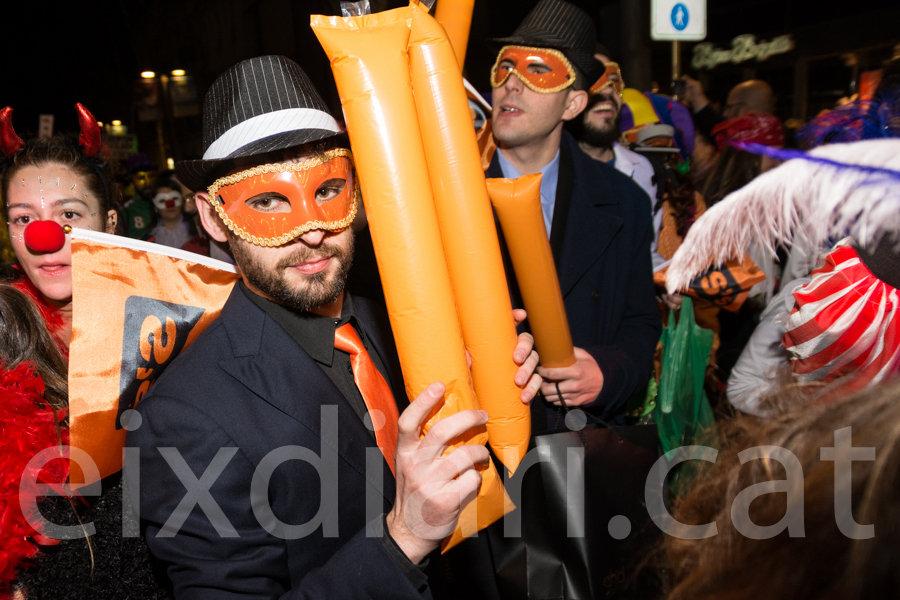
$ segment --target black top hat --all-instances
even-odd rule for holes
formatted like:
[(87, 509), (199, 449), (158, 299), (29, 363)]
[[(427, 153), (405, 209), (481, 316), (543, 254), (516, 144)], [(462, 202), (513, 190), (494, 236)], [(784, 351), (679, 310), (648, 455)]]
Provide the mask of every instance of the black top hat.
[(189, 189), (196, 191), (205, 188), (213, 174), (221, 173), (238, 159), (283, 149), (338, 135), (342, 131), (307, 76), (295, 62), (283, 56), (263, 56), (242, 61), (229, 69), (216, 80), (206, 94), (203, 110), (203, 159), (182, 161), (176, 164), (176, 172), (179, 179)]
[(602, 75), (602, 66), (593, 58), (597, 36), (594, 24), (590, 16), (580, 8), (563, 0), (541, 0), (510, 37), (492, 39), (488, 42), (499, 46), (518, 45), (551, 48), (561, 51), (584, 75), (589, 86)]

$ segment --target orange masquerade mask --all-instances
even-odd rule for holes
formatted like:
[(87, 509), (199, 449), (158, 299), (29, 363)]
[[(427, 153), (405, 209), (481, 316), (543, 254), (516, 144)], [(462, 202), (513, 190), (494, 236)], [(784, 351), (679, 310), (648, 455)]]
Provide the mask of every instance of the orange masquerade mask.
[(505, 46), (501, 50), (491, 72), (491, 84), (493, 88), (501, 87), (513, 73), (532, 91), (546, 94), (558, 92), (574, 84), (576, 76), (575, 71), (568, 59), (559, 51), (554, 49), (519, 46)]
[(318, 156), (295, 163), (265, 164), (218, 179), (208, 189), (209, 201), (230, 230), (251, 243), (263, 246), (280, 246), (311, 230), (339, 231), (349, 226), (354, 219), (357, 211), (359, 193), (354, 171), (351, 152), (346, 149), (332, 149)]
[(592, 85), (589, 91), (589, 95), (594, 95), (599, 93), (607, 87), (613, 87), (617, 94), (622, 97), (625, 86), (618, 63), (612, 62), (604, 62), (605, 70), (604, 74)]

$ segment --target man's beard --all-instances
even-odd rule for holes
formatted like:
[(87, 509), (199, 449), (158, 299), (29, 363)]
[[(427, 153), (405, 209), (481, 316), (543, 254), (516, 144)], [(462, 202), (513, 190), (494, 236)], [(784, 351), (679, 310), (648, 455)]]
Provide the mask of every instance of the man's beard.
[[(253, 255), (246, 250), (242, 241), (236, 238), (229, 232), (231, 250), (242, 273), (254, 287), (287, 307), (305, 312), (335, 302), (343, 292), (353, 259), (354, 249), (354, 235), (350, 234), (346, 247), (322, 243), (319, 247), (314, 249), (299, 244), (294, 253), (278, 262), (274, 269), (270, 269), (260, 264)], [(297, 264), (328, 257), (338, 262), (337, 270), (330, 276), (330, 268), (311, 275), (301, 275), (306, 285), (301, 289), (296, 289), (285, 275), (285, 270)]]
[(606, 127), (602, 128), (595, 125), (588, 120), (588, 109), (584, 114), (582, 122), (583, 132), (582, 130), (581, 140), (591, 146), (602, 149), (611, 149), (614, 142), (618, 141), (621, 136), (620, 128), (621, 116), (621, 109), (618, 113), (614, 121), (608, 123)]

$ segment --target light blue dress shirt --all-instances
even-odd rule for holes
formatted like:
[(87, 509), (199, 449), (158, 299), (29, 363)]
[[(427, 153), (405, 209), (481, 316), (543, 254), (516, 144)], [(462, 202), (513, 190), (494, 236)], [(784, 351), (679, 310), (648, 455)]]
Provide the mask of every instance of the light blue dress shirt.
[[(559, 172), (560, 151), (558, 149), (555, 157), (543, 168), (538, 172), (542, 175), (541, 186), (541, 202), (543, 215), (548, 237), (549, 238), (551, 230)], [(502, 150), (498, 148), (497, 152), (500, 167), (504, 177), (514, 179), (523, 176), (503, 154)]]

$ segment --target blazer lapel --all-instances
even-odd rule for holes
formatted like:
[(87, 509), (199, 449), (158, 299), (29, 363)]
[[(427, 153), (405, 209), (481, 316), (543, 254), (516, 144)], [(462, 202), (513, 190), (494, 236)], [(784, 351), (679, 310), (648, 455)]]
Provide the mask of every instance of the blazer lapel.
[(603, 169), (602, 165), (584, 162), (593, 160), (582, 153), (568, 135), (564, 134), (562, 145), (563, 151), (568, 150), (571, 154), (574, 173), (581, 174), (571, 177), (574, 181), (566, 227), (558, 264), (558, 273), (561, 291), (564, 297), (568, 294), (584, 274), (600, 257), (623, 226), (624, 220), (619, 216), (618, 201), (609, 191), (601, 173), (599, 178), (591, 176), (591, 169)]
[(560, 149), (560, 156), (556, 195), (554, 203), (550, 237), (550, 244), (555, 266), (559, 269), (572, 198), (575, 175), (572, 156), (568, 148), (563, 145)]
[[(395, 483), (385, 462), (384, 470), (388, 475), (382, 483), (370, 477), (366, 470), (366, 448), (374, 446), (374, 440), (352, 408), (340, 392), (318, 365), (278, 324), (244, 296), (236, 285), (234, 291), (223, 309), (221, 316), (234, 350), (234, 358), (220, 361), (219, 366), (257, 396), (300, 424), (334, 451), (372, 484), (378, 486), (388, 500), (394, 501)], [(338, 433), (336, 437), (322, 432), (321, 424), (323, 406), (334, 406), (337, 410)]]

